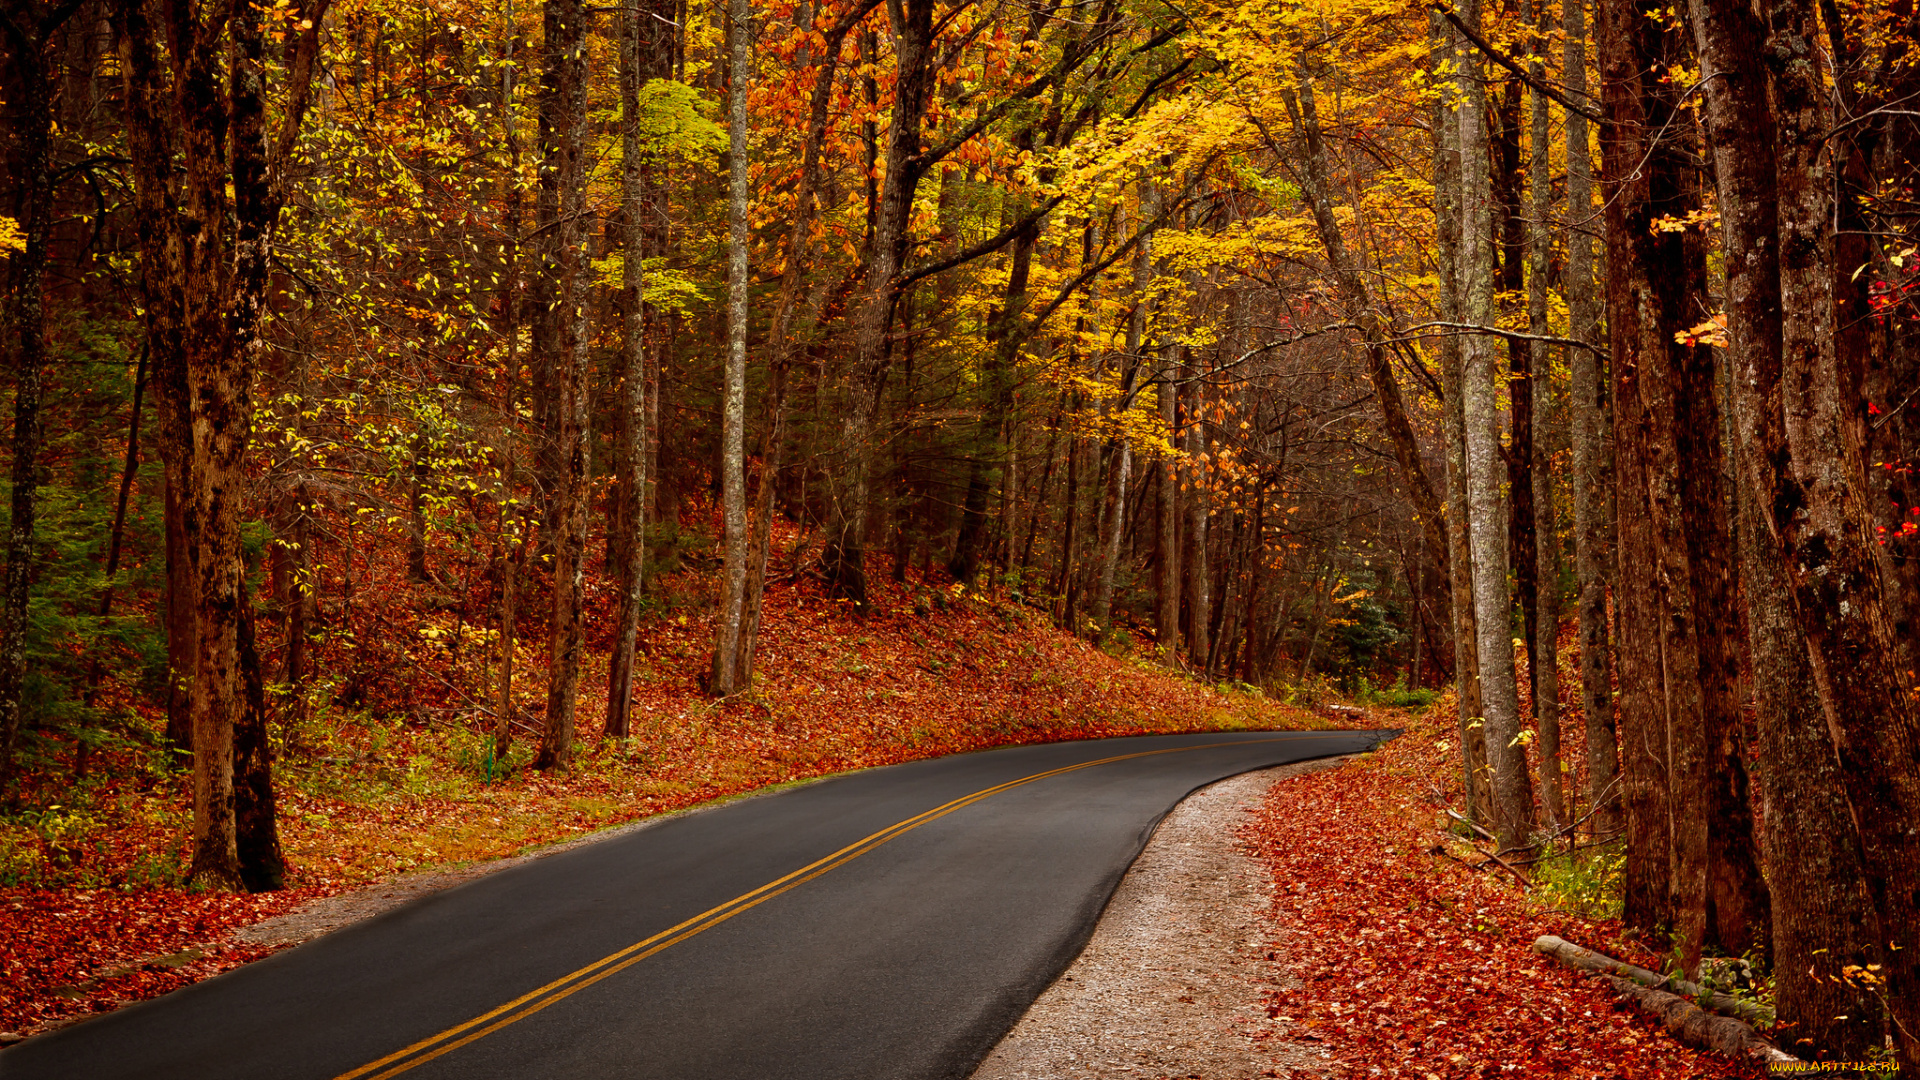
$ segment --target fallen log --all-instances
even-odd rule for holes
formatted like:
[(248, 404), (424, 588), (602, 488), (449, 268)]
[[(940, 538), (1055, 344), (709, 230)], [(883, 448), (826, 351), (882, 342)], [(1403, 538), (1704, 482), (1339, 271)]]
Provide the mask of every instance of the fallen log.
[(1697, 984), (1642, 968), (1584, 948), (1552, 935), (1537, 938), (1533, 946), (1535, 951), (1552, 957), (1572, 968), (1627, 979), (1647, 988), (1669, 991), (1715, 1012), (1737, 1018), (1749, 1025), (1769, 1028), (1775, 1019), (1772, 1011), (1755, 1002), (1742, 1000), (1716, 991), (1709, 993)]
[(1657, 1018), (1681, 1041), (1733, 1057), (1751, 1060), (1766, 1064), (1800, 1062), (1758, 1035), (1750, 1025), (1732, 1017), (1709, 1013), (1677, 995), (1649, 988), (1627, 978), (1596, 972), (1595, 977), (1604, 981), (1622, 998), (1630, 1001), (1643, 1012)]

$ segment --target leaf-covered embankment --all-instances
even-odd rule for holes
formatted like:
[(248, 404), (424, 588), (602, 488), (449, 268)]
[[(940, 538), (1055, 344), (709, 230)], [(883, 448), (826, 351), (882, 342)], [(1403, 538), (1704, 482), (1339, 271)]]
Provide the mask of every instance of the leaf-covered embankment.
[(1447, 800), (1458, 795), (1457, 763), (1447, 751), (1455, 720), (1451, 695), (1442, 705), (1397, 721), (1407, 732), (1375, 753), (1339, 769), (1275, 785), (1242, 836), (1269, 863), (1274, 879), (1273, 954), (1298, 981), (1270, 998), (1267, 1012), (1284, 1025), (1276, 1038), (1319, 1042), (1354, 1075), (1426, 1079), (1511, 1076), (1721, 1080), (1754, 1075), (1756, 1067), (1690, 1049), (1674, 1041), (1653, 1021), (1615, 1002), (1603, 985), (1561, 967), (1530, 949), (1537, 936), (1550, 933), (1656, 967), (1659, 961), (1623, 935), (1619, 921), (1581, 918), (1532, 901), (1504, 876), (1490, 876), (1433, 853)]

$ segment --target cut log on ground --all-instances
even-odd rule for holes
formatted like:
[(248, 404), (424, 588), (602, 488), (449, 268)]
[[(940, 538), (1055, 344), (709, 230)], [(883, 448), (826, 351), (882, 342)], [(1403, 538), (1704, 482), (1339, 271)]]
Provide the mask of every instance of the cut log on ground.
[(1649, 988), (1627, 978), (1597, 972), (1595, 977), (1604, 981), (1622, 998), (1630, 1001), (1644, 1013), (1656, 1017), (1681, 1041), (1730, 1056), (1767, 1064), (1800, 1062), (1761, 1037), (1747, 1024), (1731, 1017), (1709, 1013), (1677, 995)]
[(1755, 1027), (1770, 1027), (1775, 1020), (1772, 1011), (1757, 1003), (1743, 1000), (1718, 992), (1707, 993), (1700, 985), (1678, 978), (1666, 976), (1579, 946), (1551, 934), (1537, 939), (1533, 946), (1535, 951), (1550, 956), (1575, 969), (1625, 978), (1648, 988), (1667, 991), (1694, 1002), (1705, 1009), (1733, 1017)]

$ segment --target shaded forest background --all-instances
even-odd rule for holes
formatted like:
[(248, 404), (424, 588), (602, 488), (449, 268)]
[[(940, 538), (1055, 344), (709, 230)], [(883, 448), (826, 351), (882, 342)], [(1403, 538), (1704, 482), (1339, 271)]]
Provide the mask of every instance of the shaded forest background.
[[(712, 696), (753, 701), (767, 581), (810, 580), (860, 614), (899, 594), (928, 609), (973, 596), (1017, 606), (1104, 646), (1280, 696), (1458, 693), (1461, 811), (1518, 860), (1570, 852), (1619, 860), (1624, 915), (1693, 974), (1706, 954), (1748, 955), (1773, 973), (1785, 1040), (1807, 1055), (1920, 1063), (1920, 748), (1913, 613), (1920, 608), (1914, 69), (1911, 3), (1466, 4), (844, 3), (465, 6), (457, 0), (8, 0), (0, 14), (6, 156), (4, 344), (14, 422), (0, 635), (0, 761), (11, 820), (46, 822), (87, 776), (137, 758), (181, 765), (192, 783), (191, 881), (266, 890), (284, 879), (271, 762), (314, 715), (395, 714), (465, 732), (486, 768), (566, 769), (581, 738), (629, 736), (636, 680), (658, 676), (660, 627), (709, 611), (715, 640), (693, 667)], [(684, 567), (717, 572), (711, 593), (669, 584)], [(1562, 760), (1563, 727), (1578, 724), (1585, 772)]]

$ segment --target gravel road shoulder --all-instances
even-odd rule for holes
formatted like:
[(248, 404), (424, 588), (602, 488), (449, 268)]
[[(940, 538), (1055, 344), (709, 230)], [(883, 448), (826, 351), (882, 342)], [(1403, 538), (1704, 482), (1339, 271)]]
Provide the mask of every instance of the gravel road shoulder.
[(1288, 981), (1267, 943), (1271, 883), (1267, 868), (1242, 850), (1236, 829), (1274, 783), (1340, 765), (1345, 757), (1258, 770), (1211, 785), (1190, 796), (1165, 818), (1118, 888), (1084, 951), (982, 1063), (972, 1080), (1117, 1080), (1121, 1078), (1201, 1078), (1213, 1080), (1330, 1076), (1332, 1066), (1316, 1048), (1288, 1040), (1284, 1027), (1266, 1017), (1261, 992)]

